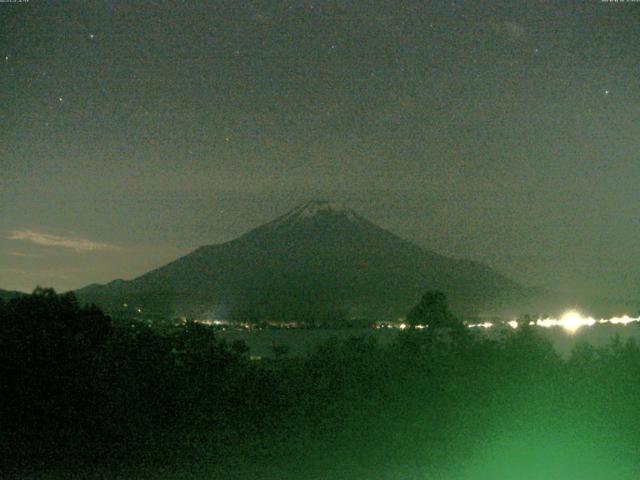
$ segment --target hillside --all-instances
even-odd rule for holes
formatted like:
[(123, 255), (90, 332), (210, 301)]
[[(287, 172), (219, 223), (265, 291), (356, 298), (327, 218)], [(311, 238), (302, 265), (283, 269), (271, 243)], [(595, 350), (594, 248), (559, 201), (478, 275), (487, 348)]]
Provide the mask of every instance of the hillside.
[(8, 301), (13, 298), (23, 295), (25, 295), (24, 293), (16, 291), (9, 291), (0, 289), (0, 299), (4, 301)]
[(143, 312), (174, 316), (185, 315), (206, 315), (211, 318), (278, 319), (288, 320), (313, 317), (322, 318), (404, 315), (426, 289), (439, 289), (447, 294), (454, 310), (464, 313), (494, 311), (522, 296), (523, 288), (484, 265), (470, 261), (449, 258), (417, 246), (372, 223), (345, 206), (314, 201), (302, 205), (284, 215), (229, 242), (201, 247), (183, 257), (130, 281), (118, 280), (103, 286), (93, 285), (77, 291), (81, 300), (95, 302), (109, 310), (140, 308)]

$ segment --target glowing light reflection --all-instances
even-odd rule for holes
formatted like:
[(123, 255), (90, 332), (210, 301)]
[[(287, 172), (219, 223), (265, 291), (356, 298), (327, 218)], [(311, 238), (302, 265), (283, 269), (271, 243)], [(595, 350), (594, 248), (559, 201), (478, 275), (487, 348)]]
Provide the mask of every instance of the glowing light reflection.
[(489, 322), (483, 322), (485, 323), (469, 324), (468, 327), (471, 328), (491, 328), (494, 326), (493, 323)]
[(580, 328), (584, 326), (593, 326), (597, 321), (591, 317), (583, 317), (580, 313), (575, 310), (571, 310), (563, 314), (560, 319), (546, 318), (537, 320), (536, 325), (546, 328), (555, 327), (561, 327), (570, 333), (575, 333)]
[[(569, 310), (563, 314), (560, 318), (550, 318), (552, 317), (541, 318), (529, 322), (529, 326), (537, 326), (547, 328), (560, 327), (572, 334), (584, 327), (590, 327), (596, 324), (602, 324), (621, 325), (625, 326), (632, 323), (640, 322), (640, 317), (634, 318), (627, 315), (619, 317), (614, 317), (607, 319), (598, 319), (588, 316), (584, 316), (576, 310)], [(519, 325), (516, 319), (505, 323), (509, 326), (514, 329)], [(490, 324), (473, 324), (468, 327), (476, 327), (483, 326), (488, 329)]]

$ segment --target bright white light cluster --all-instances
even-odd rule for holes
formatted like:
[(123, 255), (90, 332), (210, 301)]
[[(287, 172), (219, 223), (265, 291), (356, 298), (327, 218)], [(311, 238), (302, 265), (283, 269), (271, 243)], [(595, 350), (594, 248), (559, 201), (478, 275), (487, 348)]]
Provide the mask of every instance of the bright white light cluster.
[(592, 317), (585, 317), (575, 310), (572, 310), (567, 312), (559, 319), (546, 318), (537, 320), (534, 324), (544, 327), (549, 327), (558, 326), (563, 328), (570, 333), (574, 333), (580, 328), (584, 326), (592, 326), (596, 324), (628, 325), (628, 324), (640, 321), (640, 317), (634, 318), (625, 315), (621, 317), (614, 317), (607, 319), (601, 319), (597, 320)]
[[(592, 317), (586, 317), (575, 310), (570, 310), (565, 313), (559, 318), (540, 318), (535, 321), (531, 321), (528, 325), (543, 327), (543, 328), (560, 327), (572, 334), (582, 327), (586, 326), (590, 327), (596, 324), (628, 325), (628, 324), (640, 321), (640, 317), (634, 318), (627, 315), (620, 317), (614, 317), (607, 319), (596, 319)], [(491, 328), (495, 324), (488, 322), (472, 324), (467, 325), (470, 328)], [(519, 324), (515, 319), (505, 323), (512, 328), (518, 328)]]
[(482, 322), (484, 323), (470, 324), (467, 326), (470, 328), (484, 328), (486, 329), (491, 328), (495, 325), (493, 323), (489, 322)]
[(591, 317), (583, 317), (580, 313), (575, 310), (570, 310), (562, 315), (560, 319), (546, 318), (537, 320), (536, 325), (547, 328), (559, 326), (571, 333), (575, 332), (580, 328), (584, 326), (593, 326), (597, 321)]

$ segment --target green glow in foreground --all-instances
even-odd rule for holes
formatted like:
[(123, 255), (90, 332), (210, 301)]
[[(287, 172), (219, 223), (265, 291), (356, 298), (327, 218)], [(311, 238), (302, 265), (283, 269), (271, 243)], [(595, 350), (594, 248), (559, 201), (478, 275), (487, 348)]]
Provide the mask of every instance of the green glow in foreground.
[(638, 454), (632, 445), (622, 445), (619, 439), (603, 437), (600, 432), (590, 431), (582, 426), (573, 431), (569, 428), (554, 429), (551, 425), (543, 426), (503, 433), (498, 439), (487, 439), (486, 444), (470, 454), (468, 461), (460, 468), (454, 467), (445, 478), (451, 480), (629, 480), (638, 478), (637, 463), (634, 458)]

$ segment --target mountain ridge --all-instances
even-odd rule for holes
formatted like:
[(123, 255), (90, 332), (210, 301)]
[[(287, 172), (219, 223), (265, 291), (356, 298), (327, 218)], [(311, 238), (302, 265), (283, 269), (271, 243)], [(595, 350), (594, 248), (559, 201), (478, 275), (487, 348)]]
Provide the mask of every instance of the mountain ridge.
[(470, 260), (453, 259), (416, 245), (376, 225), (344, 205), (323, 201), (310, 201), (227, 242), (201, 246), (184, 256), (131, 280), (116, 281), (99, 287), (86, 287), (77, 291), (81, 300), (94, 302), (112, 311), (125, 304), (171, 316), (198, 315), (255, 319), (285, 319), (339, 316), (401, 316), (417, 301), (425, 290), (438, 289), (448, 294), (455, 310), (467, 313), (478, 313), (492, 304), (500, 304), (524, 293), (521, 286), (484, 265)]
[(8, 290), (0, 289), (0, 298), (4, 301), (8, 301), (14, 298), (20, 297), (28, 294), (26, 294), (26, 293), (14, 290)]

